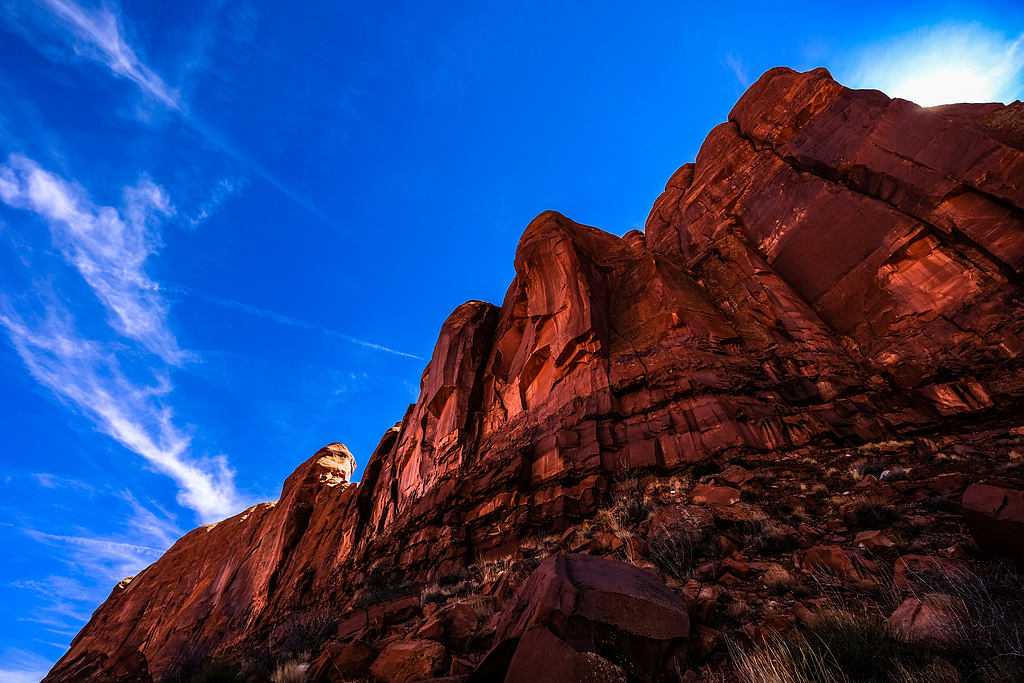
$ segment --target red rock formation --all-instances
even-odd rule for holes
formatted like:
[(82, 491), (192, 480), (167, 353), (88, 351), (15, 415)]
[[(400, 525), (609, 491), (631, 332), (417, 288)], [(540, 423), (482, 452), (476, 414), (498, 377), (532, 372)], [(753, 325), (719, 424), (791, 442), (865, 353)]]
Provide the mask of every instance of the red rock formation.
[[(654, 205), (644, 233), (633, 231), (620, 238), (547, 211), (528, 225), (515, 254), (516, 275), (500, 308), (476, 301), (460, 306), (443, 325), (415, 405), (385, 434), (356, 486), (348, 483), (352, 459), (338, 443), (319, 452), (286, 480), (281, 499), (187, 534), (156, 563), (113, 591), (46, 681), (119, 681), (161, 676), (189, 647), (229, 653), (282, 638), (288, 623), (320, 603), (344, 608), (363, 587), (367, 570), (399, 570), (411, 583), (457, 572), (477, 559), (513, 555), (524, 539), (558, 531), (595, 511), (626, 472), (648, 469), (671, 472), (708, 457), (773, 458), (821, 446), (897, 437), (931, 440), (942, 421), (1009, 415), (1024, 392), (1021, 270), (1024, 266), (1024, 106), (970, 105), (926, 109), (876, 92), (844, 89), (823, 68), (803, 74), (780, 68), (768, 72), (740, 99), (727, 121), (710, 132), (695, 162), (680, 167)], [(716, 520), (740, 522), (764, 517), (756, 506), (734, 501), (733, 489), (715, 487), (707, 493), (728, 498), (709, 508)]]

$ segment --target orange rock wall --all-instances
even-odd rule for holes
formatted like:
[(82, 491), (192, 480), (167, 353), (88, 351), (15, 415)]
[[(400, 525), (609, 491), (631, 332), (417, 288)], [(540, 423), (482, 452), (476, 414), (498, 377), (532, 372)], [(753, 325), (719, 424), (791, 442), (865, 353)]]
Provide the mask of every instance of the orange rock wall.
[(769, 71), (738, 101), (727, 122), (712, 130), (694, 163), (680, 167), (654, 205), (644, 233), (633, 231), (620, 238), (547, 211), (528, 225), (515, 254), (516, 275), (500, 308), (479, 301), (461, 305), (444, 323), (415, 405), (381, 440), (358, 485), (348, 483), (351, 458), (339, 443), (322, 450), (290, 476), (279, 500), (185, 535), (161, 560), (116, 588), (46, 681), (133, 680), (167, 671), (186, 644), (227, 652), (274, 640), (289, 617), (319, 602), (345, 608), (371, 565), (398, 569), (411, 581), (435, 578), (484, 558), (513, 554), (524, 539), (556, 531), (603, 505), (612, 482), (637, 469), (675, 470), (698, 460), (728, 453), (778, 457), (829, 444), (912, 436), (952, 420), (1014, 409), (1024, 391), (1021, 291), (1024, 237), (1024, 105), (960, 105), (927, 110), (878, 92), (844, 89), (823, 68), (803, 74), (782, 68)]

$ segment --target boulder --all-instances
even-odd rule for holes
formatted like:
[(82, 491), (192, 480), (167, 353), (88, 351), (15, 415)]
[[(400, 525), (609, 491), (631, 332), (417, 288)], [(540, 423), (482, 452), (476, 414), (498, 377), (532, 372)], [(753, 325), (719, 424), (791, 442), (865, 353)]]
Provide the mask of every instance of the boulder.
[(813, 547), (807, 551), (803, 559), (803, 566), (813, 573), (826, 577), (835, 578), (850, 582), (858, 580), (860, 577), (849, 558), (839, 546), (833, 545)]
[(731, 487), (707, 485), (697, 485), (691, 493), (691, 499), (694, 503), (701, 504), (725, 506), (729, 506), (741, 500), (741, 494), (739, 490)]
[(420, 681), (441, 675), (447, 672), (449, 667), (449, 657), (446, 648), (440, 643), (429, 640), (402, 640), (388, 644), (371, 665), (370, 672), (374, 678), (382, 683), (406, 683), (412, 681)]
[(457, 603), (444, 612), (444, 629), (445, 639), (449, 646), (457, 650), (466, 650), (472, 641), (478, 626), (478, 618), (471, 605), (464, 603)]
[[(675, 670), (676, 663), (685, 660), (689, 635), (689, 620), (685, 604), (653, 573), (625, 563), (586, 555), (575, 554), (550, 556), (534, 571), (516, 592), (504, 611), (497, 627), (496, 645), (478, 671), (500, 672), (509, 668), (517, 656), (524, 662), (529, 644), (535, 640), (546, 643), (545, 647), (563, 648), (582, 654), (598, 654), (624, 671), (631, 678), (649, 683)], [(551, 645), (550, 638), (558, 639), (563, 645)], [(511, 643), (518, 643), (513, 651)]]
[(962, 500), (964, 518), (968, 525), (971, 534), (981, 551), (993, 557), (1002, 557), (1011, 560), (1019, 569), (1024, 569), (1024, 493), (1013, 489), (981, 484), (971, 484), (964, 493)]
[(504, 683), (590, 683), (598, 680), (604, 683), (627, 683), (626, 671), (593, 652), (579, 652), (557, 637), (545, 625), (534, 625), (523, 635), (508, 668)]
[(924, 599), (913, 597), (907, 598), (894, 612), (886, 622), (889, 627), (904, 634), (907, 638), (929, 640), (947, 646), (957, 646), (962, 640), (964, 626), (957, 611), (955, 601), (947, 595), (931, 595)]
[(344, 643), (334, 642), (329, 644), (310, 668), (308, 678), (311, 683), (344, 683), (356, 679), (363, 678), (369, 673), (370, 667), (378, 655), (378, 651), (367, 643), (360, 640), (355, 640)]

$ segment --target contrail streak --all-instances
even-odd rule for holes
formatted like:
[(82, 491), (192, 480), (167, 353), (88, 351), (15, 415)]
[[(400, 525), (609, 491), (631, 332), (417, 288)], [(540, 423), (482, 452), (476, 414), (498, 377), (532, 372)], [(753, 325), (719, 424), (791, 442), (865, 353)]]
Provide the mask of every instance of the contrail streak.
[(278, 323), (312, 331), (317, 331), (327, 335), (343, 339), (351, 343), (368, 348), (418, 360), (425, 360), (421, 357), (393, 349), (388, 347), (370, 342), (296, 318), (258, 308), (236, 301), (220, 297), (175, 283), (163, 282), (160, 287), (168, 290), (195, 296), (213, 304), (259, 317), (271, 320)]

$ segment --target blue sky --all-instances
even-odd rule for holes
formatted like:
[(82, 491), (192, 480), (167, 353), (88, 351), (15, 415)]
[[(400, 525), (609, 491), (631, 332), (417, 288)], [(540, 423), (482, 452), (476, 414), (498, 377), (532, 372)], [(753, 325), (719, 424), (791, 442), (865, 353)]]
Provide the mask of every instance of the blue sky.
[(771, 66), (826, 67), (844, 84), (877, 88), (924, 103), (1024, 98), (1024, 8), (1018, 2), (835, 4), (649, 3), (627, 10), (623, 3), (488, 2), (294, 3), (248, 1), (100, 4), (81, 0), (0, 0), (0, 546), (0, 683), (39, 680), (117, 581), (149, 564), (184, 531), (278, 496), (283, 478), (321, 446), (342, 440), (363, 466), (382, 433), (404, 414), (445, 316), (466, 299), (500, 302), (513, 275), (512, 258), (521, 230), (546, 208), (619, 234), (643, 225), (651, 205), (676, 167), (693, 159), (708, 130), (722, 121), (744, 88)]

